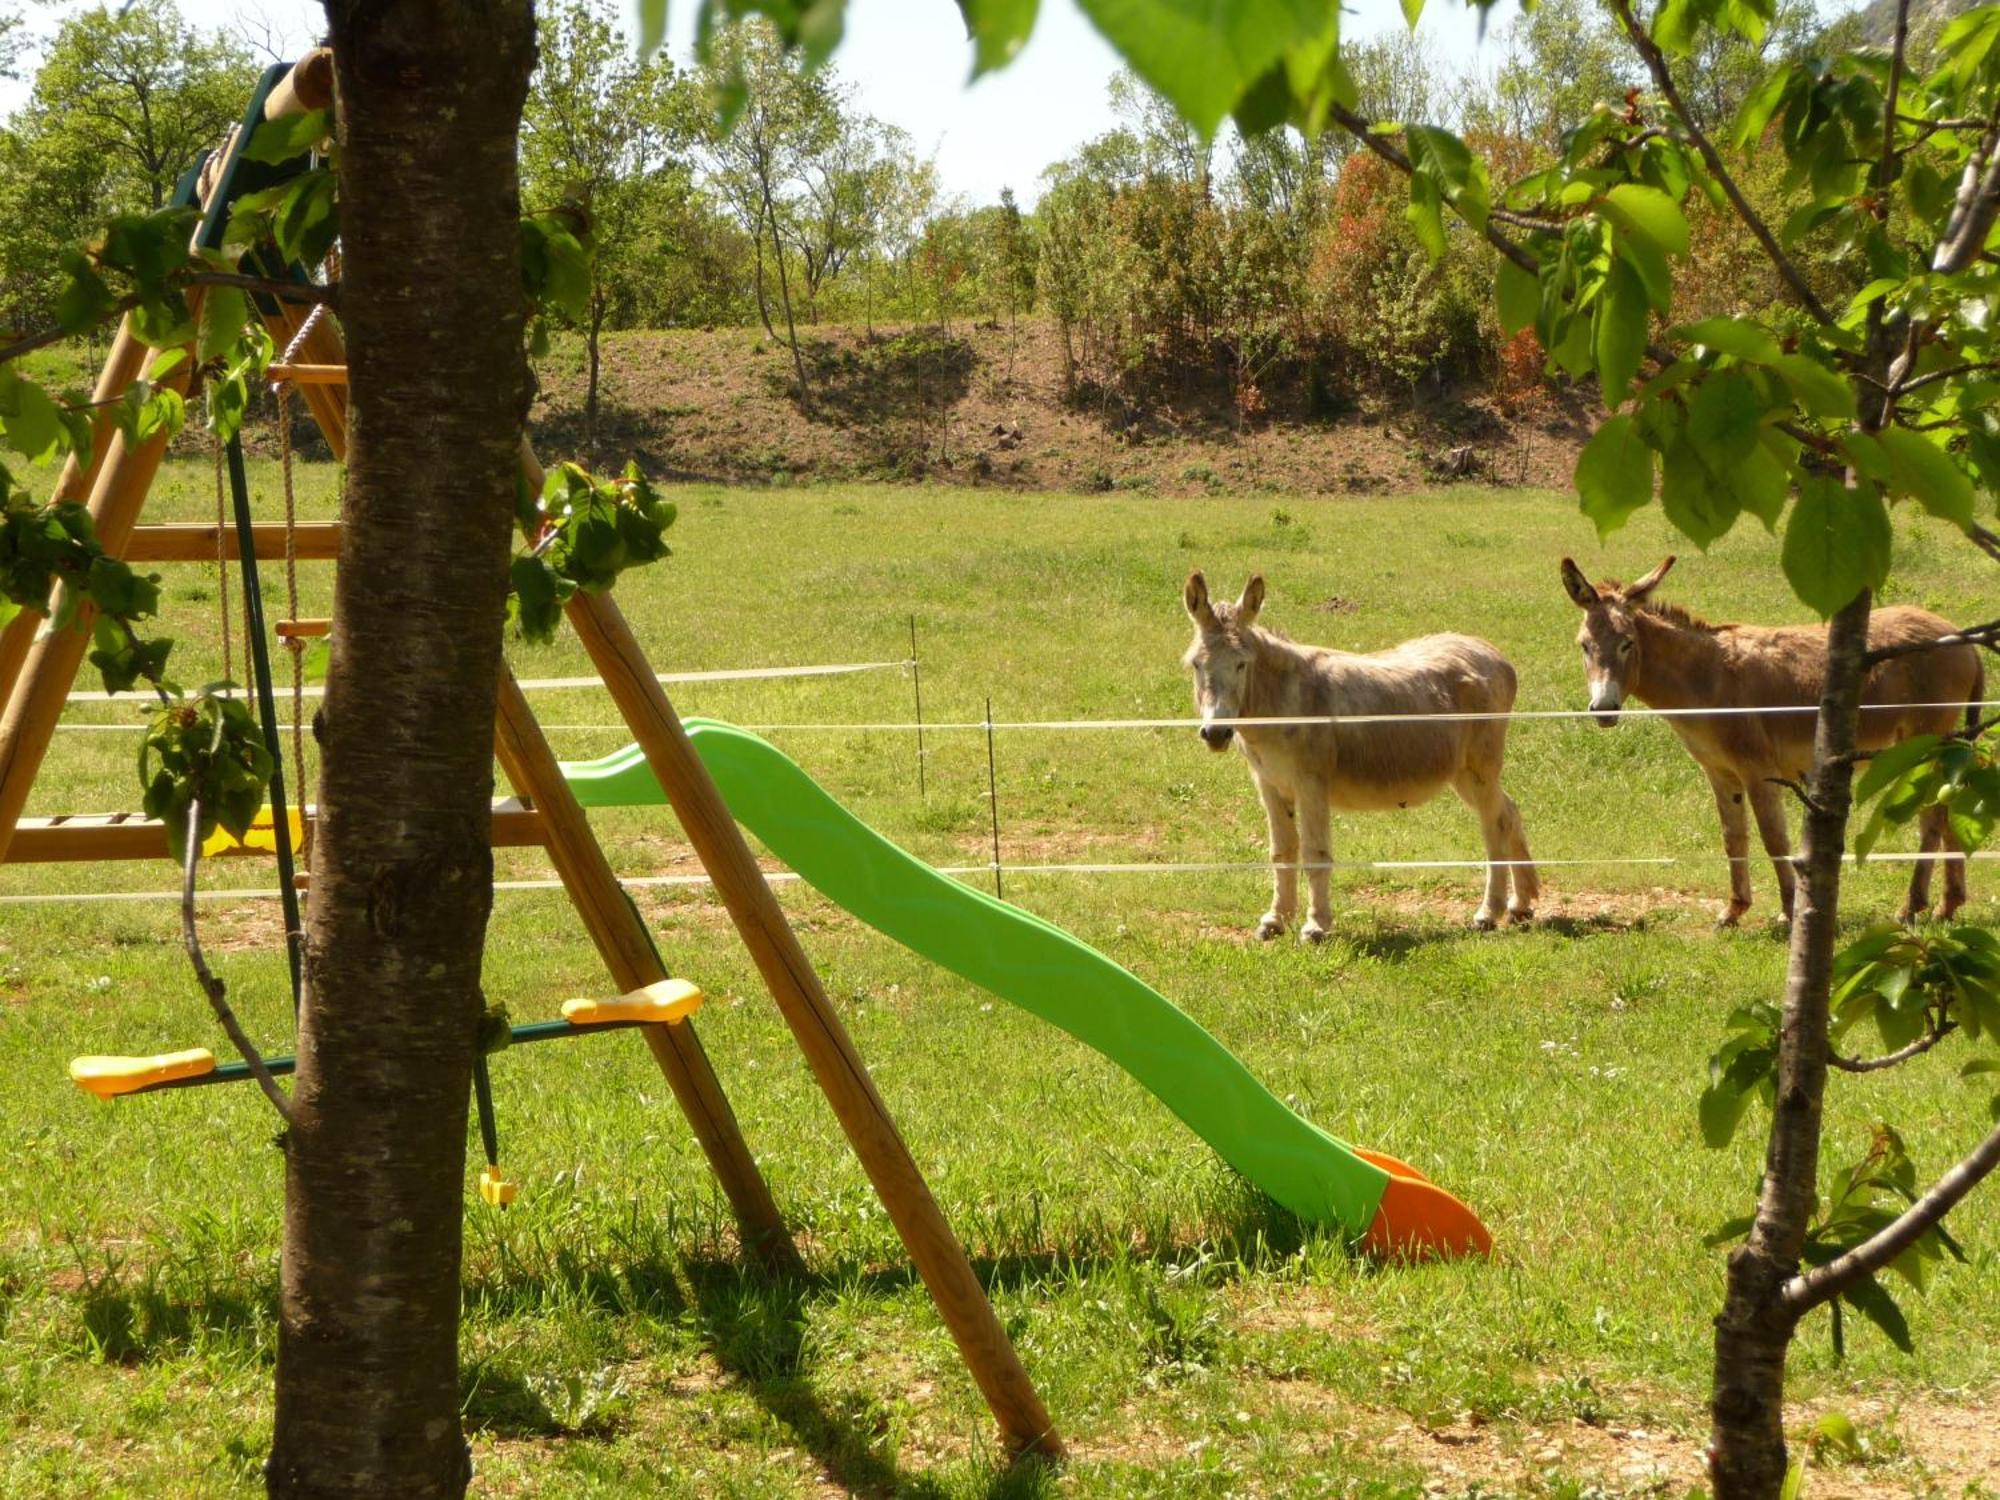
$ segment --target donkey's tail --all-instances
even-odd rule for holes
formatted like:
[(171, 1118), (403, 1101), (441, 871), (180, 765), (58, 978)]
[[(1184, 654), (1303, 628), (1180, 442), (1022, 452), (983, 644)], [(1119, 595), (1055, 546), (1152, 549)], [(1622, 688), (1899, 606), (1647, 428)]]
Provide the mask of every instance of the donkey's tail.
[(1979, 726), (1981, 711), (1980, 704), (1985, 700), (1985, 671), (1983, 655), (1977, 651), (1973, 652), (1974, 676), (1965, 711), (1964, 728), (1968, 735), (1974, 734)]

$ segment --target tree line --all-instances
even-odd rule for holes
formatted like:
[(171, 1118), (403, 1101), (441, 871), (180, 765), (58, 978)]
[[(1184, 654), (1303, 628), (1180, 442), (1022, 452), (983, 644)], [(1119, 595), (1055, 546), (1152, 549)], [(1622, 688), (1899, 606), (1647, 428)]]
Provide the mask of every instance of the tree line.
[[(1056, 329), (1068, 388), (1137, 400), (1190, 379), (1220, 387), (1242, 420), (1333, 415), (1361, 395), (1478, 380), (1512, 391), (1537, 385), (1543, 358), (1531, 335), (1503, 336), (1490, 308), (1495, 255), (1479, 236), (1454, 228), (1437, 255), (1407, 221), (1402, 180), (1344, 130), (1202, 137), (1129, 72), (1109, 81), (1117, 126), (1043, 171), (1031, 210), (1009, 189), (988, 205), (950, 194), (905, 132), (868, 114), (833, 66), (810, 71), (764, 27), (736, 27), (695, 66), (636, 56), (613, 0), (564, 0), (539, 8), (539, 63), (523, 117), (520, 171), (526, 208), (573, 211), (598, 245), (579, 329), (586, 349), (585, 445), (593, 443), (605, 330), (760, 325), (790, 352), (797, 397), (810, 405), (813, 387), (804, 348), (815, 324), (952, 326), (1040, 315)], [(102, 7), (66, 18), (42, 54), (27, 100), (0, 129), (0, 321), (17, 330), (49, 322), (65, 257), (112, 213), (164, 204), (181, 170), (237, 119), (258, 67), (245, 40), (193, 27), (169, 1), (121, 10)], [(1365, 120), (1447, 125), (1501, 167), (1525, 170), (1603, 102), (1624, 102), (1644, 80), (1606, 13), (1586, 0), (1551, 0), (1505, 27), (1498, 65), (1463, 75), (1407, 33), (1342, 49)], [(1716, 39), (1692, 70), (1691, 106), (1710, 123), (1725, 122), (1771, 65), (1841, 44), (1859, 23), (1823, 26), (1809, 0), (1785, 0), (1762, 40)], [(1695, 265), (1682, 293), (1714, 313), (1759, 306), (1777, 293), (1731, 214), (1694, 214)], [(1753, 193), (1776, 194), (1780, 166), (1746, 170)], [(1837, 255), (1811, 268), (1839, 285)]]

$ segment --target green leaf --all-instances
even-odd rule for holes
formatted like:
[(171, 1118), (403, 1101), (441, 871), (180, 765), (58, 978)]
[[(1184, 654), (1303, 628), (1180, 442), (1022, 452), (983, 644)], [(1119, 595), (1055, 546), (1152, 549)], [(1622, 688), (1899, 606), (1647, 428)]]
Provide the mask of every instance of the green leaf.
[(1761, 326), (1748, 320), (1730, 317), (1714, 317), (1679, 326), (1671, 331), (1674, 337), (1747, 362), (1773, 365), (1783, 353), (1776, 339)]
[(1712, 470), (1725, 475), (1757, 449), (1763, 403), (1749, 377), (1736, 370), (1726, 370), (1710, 376), (1697, 388), (1689, 404), (1688, 435)]
[(1854, 785), (1852, 796), (1856, 803), (1865, 804), (1917, 766), (1929, 760), (1943, 742), (1939, 736), (1929, 734), (1916, 736), (1874, 752)]
[(327, 108), (265, 120), (258, 125), (241, 155), (245, 160), (270, 165), (282, 165), (308, 153), (333, 134), (331, 113)]
[(1741, 1088), (1725, 1077), (1706, 1088), (1700, 1097), (1698, 1115), (1704, 1141), (1710, 1148), (1721, 1149), (1729, 1145), (1755, 1091)]
[(1969, 532), (1976, 522), (1973, 484), (1956, 462), (1925, 435), (1891, 426), (1874, 435), (1887, 455), (1891, 469), (1890, 484), (1891, 492), (1915, 498), (1928, 512)]
[(1769, 363), (1786, 381), (1798, 401), (1814, 416), (1843, 421), (1853, 421), (1856, 411), (1855, 396), (1847, 382), (1812, 358), (1796, 354), (1781, 354)]
[(1629, 182), (1612, 187), (1599, 205), (1605, 216), (1622, 229), (1645, 236), (1666, 253), (1679, 257), (1688, 256), (1690, 245), (1688, 225), (1680, 208), (1668, 194), (1656, 188)]
[(1508, 258), (1502, 257), (1498, 266), (1495, 295), (1498, 318), (1503, 333), (1510, 337), (1535, 324), (1540, 311), (1541, 285), (1538, 277), (1524, 270)]
[(56, 456), (67, 433), (55, 402), (37, 382), (18, 376), (11, 368), (0, 372), (0, 422), (4, 422), (7, 443), (34, 463)]
[(86, 257), (72, 249), (63, 253), (61, 263), (64, 280), (55, 302), (54, 315), (57, 326), (66, 334), (82, 334), (106, 319), (117, 303), (109, 288)]
[(1962, 1065), (1958, 1075), (1961, 1079), (1995, 1073), (2000, 1073), (2000, 1059), (1990, 1058), (1975, 1058)]
[(1853, 600), (1863, 589), (1878, 588), (1888, 575), (1892, 535), (1887, 510), (1878, 491), (1871, 484), (1850, 490), (1832, 478), (1816, 475), (1804, 481), (1787, 525), (1781, 555), (1782, 566), (1798, 597), (1826, 619)]
[(1736, 465), (1729, 476), (1729, 484), (1741, 507), (1758, 518), (1768, 532), (1774, 535), (1792, 484), (1790, 469), (1760, 442)]
[(227, 286), (208, 287), (202, 301), (195, 355), (202, 364), (221, 357), (234, 343), (251, 315), (247, 296), (240, 288)]
[(1405, 217), (1415, 236), (1433, 262), (1441, 261), (1447, 250), (1447, 239), (1442, 217), (1440, 191), (1435, 181), (1423, 176), (1412, 176), (1411, 181), (1411, 200), (1405, 211)]
[(1906, 1319), (1895, 1299), (1872, 1275), (1856, 1282), (1841, 1293), (1841, 1299), (1868, 1318), (1898, 1349), (1907, 1354), (1915, 1351)]
[(1654, 454), (1635, 419), (1627, 413), (1608, 417), (1580, 453), (1574, 474), (1582, 512), (1591, 519), (1601, 540), (1624, 524), (1633, 512), (1652, 501), (1654, 481)]
[(1144, 0), (1079, 0), (1081, 10), (1142, 79), (1169, 101), (1204, 137), (1212, 137), (1218, 125), (1255, 81), (1293, 46), (1314, 40), (1325, 30), (1328, 8), (1321, 0)]
[(971, 77), (975, 79), (1007, 65), (1016, 57), (1034, 28), (1039, 0), (959, 0), (959, 8), (975, 45), (975, 59)]
[(1650, 312), (1648, 299), (1637, 275), (1623, 259), (1613, 262), (1597, 301), (1594, 317), (1594, 353), (1605, 403), (1614, 409), (1624, 401), (1645, 355)]
[(1661, 502), (1668, 520), (1702, 550), (1731, 530), (1740, 512), (1740, 504), (1733, 490), (1720, 483), (1694, 446), (1683, 440), (1673, 442), (1662, 454)]

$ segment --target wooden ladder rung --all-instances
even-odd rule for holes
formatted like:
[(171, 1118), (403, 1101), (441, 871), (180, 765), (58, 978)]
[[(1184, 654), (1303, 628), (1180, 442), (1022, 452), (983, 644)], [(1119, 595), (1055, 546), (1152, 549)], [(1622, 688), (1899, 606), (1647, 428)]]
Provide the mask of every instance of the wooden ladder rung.
[(268, 365), (265, 378), (271, 383), (290, 382), (294, 384), (345, 385), (348, 379), (348, 370), (345, 364), (280, 364)]
[(282, 620), (275, 621), (274, 631), (281, 640), (288, 640), (324, 637), (330, 634), (332, 620), (323, 618)]

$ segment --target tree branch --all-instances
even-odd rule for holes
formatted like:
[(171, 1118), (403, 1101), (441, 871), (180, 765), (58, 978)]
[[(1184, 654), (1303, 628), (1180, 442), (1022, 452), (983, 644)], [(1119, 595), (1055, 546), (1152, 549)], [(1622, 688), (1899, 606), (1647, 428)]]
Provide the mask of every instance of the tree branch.
[[(221, 271), (205, 270), (190, 275), (176, 283), (176, 287), (197, 286), (233, 287), (282, 299), (318, 305), (338, 306), (339, 284), (302, 283)], [(1, 365), (83, 332), (50, 327), (0, 347)], [(109, 307), (100, 322), (109, 322), (136, 310), (144, 299), (133, 293)]]
[(1742, 192), (1718, 152), (1685, 103), (1662, 51), (1639, 24), (1628, 0), (1611, 0), (1611, 7), (1627, 37), (1645, 63), (1659, 93), (1673, 111), (1740, 218), (1758, 242), (1793, 296), (1819, 323), (1831, 325), (1835, 321), (1793, 261), (1783, 251), (1771, 231)]
[[(1414, 177), (1414, 168), (1407, 154), (1384, 135), (1377, 132), (1371, 123), (1345, 106), (1336, 103), (1331, 106), (1331, 117), (1366, 147), (1405, 175)], [(1494, 226), (1494, 219), (1504, 217), (1505, 222), (1523, 222), (1523, 227), (1540, 228), (1539, 224), (1524, 221), (1524, 217), (1502, 211), (1490, 214), (1482, 233), (1489, 243), (1516, 266), (1532, 275), (1540, 275), (1540, 263), (1524, 248), (1499, 232)], [(1452, 204), (1454, 213), (1465, 219), (1456, 204)]]
[(1996, 620), (1928, 640), (1901, 643), (1872, 649), (1864, 655), (1864, 664), (1868, 666), (1906, 655), (1962, 645), (1980, 646), (2000, 650), (2000, 620)]
[(1795, 1318), (1833, 1298), (1857, 1282), (1887, 1267), (1936, 1224), (2000, 1164), (2000, 1125), (1892, 1223), (1866, 1241), (1826, 1265), (1788, 1280), (1779, 1296), (1782, 1307)]
[(1963, 271), (1983, 252), (2000, 204), (2000, 129), (1991, 129), (1983, 137), (1980, 148), (1967, 161), (1944, 234), (1933, 257), (1932, 270), (1948, 275)]
[(184, 946), (200, 984), (224, 1031), (243, 1059), (250, 1072), (288, 1127), (292, 1124), (289, 1098), (277, 1084), (226, 999), (226, 985), (208, 967), (199, 939), (195, 913), (195, 872), (200, 853), (199, 829), (201, 805), (198, 797), (190, 801), (185, 837), (181, 909)]
[(1934, 1019), (1932, 1027), (1925, 1035), (1893, 1052), (1872, 1058), (1857, 1059), (1830, 1052), (1828, 1059), (1830, 1066), (1845, 1072), (1860, 1074), (1886, 1070), (1928, 1052), (1947, 1036), (1957, 1029), (1957, 1024), (1949, 1019)]

